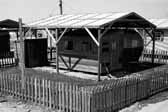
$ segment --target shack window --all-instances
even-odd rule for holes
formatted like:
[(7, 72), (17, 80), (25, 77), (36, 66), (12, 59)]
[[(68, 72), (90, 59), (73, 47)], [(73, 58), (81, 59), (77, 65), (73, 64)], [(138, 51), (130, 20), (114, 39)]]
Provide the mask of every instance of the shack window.
[(73, 50), (73, 41), (69, 40), (67, 40), (66, 42), (65, 40), (64, 47), (67, 51), (68, 50)]

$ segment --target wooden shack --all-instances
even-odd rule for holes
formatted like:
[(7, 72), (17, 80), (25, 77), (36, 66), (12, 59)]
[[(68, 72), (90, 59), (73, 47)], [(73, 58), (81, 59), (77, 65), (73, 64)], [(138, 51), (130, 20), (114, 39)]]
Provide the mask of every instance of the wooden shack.
[[(104, 65), (102, 69), (102, 73), (106, 73), (107, 68), (109, 72), (114, 70), (121, 69), (123, 66), (131, 61), (138, 61), (139, 58), (143, 49), (143, 40), (141, 36), (134, 30), (123, 30), (118, 29), (114, 30), (109, 30), (102, 38), (102, 43), (100, 59), (101, 63)], [(87, 63), (86, 59), (93, 60), (97, 60), (98, 51), (97, 48), (96, 44), (92, 40), (84, 29), (79, 29), (81, 30), (72, 30), (66, 33), (63, 38), (58, 45), (59, 53), (61, 55), (66, 56), (71, 58), (71, 63), (74, 64), (74, 58), (79, 58), (81, 62), (80, 62), (82, 65), (82, 59), (85, 59), (85, 63), (84, 65), (89, 66), (93, 66), (97, 67), (97, 61), (92, 61), (92, 63)], [(97, 36), (96, 30), (92, 30), (90, 31), (94, 34), (93, 35)], [(87, 69), (83, 70), (84, 71), (91, 71)], [(93, 72), (97, 72), (93, 70), (92, 71)]]
[[(154, 30), (156, 26), (143, 17), (134, 12), (128, 12), (126, 13), (118, 13), (96, 14), (76, 14), (62, 15), (58, 15), (37, 21), (24, 26), (26, 28), (30, 28), (38, 30), (39, 29), (44, 29), (52, 39), (56, 45), (56, 52), (57, 50), (56, 58), (57, 56), (56, 62), (57, 72), (59, 72), (59, 58), (69, 70), (74, 70), (78, 65), (83, 64), (87, 67), (91, 65), (92, 67), (89, 67), (90, 71), (94, 67), (97, 68), (95, 72), (98, 73), (98, 80), (100, 80), (100, 75), (103, 73), (109, 73), (110, 71), (122, 68), (122, 66), (130, 61), (137, 61), (143, 49), (143, 40), (139, 34), (135, 30), (141, 29), (148, 33), (154, 39), (154, 35), (148, 30)], [(50, 31), (55, 31), (54, 37)], [(85, 66), (80, 68), (84, 70)], [(76, 59), (71, 60), (75, 57)]]
[(1, 29), (0, 34), (0, 53), (10, 52), (10, 36), (8, 31), (2, 31)]

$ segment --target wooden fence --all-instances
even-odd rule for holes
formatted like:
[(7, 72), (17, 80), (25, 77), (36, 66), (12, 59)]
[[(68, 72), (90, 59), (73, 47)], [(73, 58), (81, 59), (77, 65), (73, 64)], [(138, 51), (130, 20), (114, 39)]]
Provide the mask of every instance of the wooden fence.
[(76, 85), (60, 82), (56, 82), (39, 78), (35, 77), (30, 77), (26, 76), (25, 79), (25, 87), (26, 88), (22, 89), (21, 81), (21, 77), (15, 74), (10, 74), (10, 75), (5, 73), (0, 75), (0, 90), (2, 94), (7, 94), (12, 95), (23, 100), (34, 102), (40, 105), (48, 107), (53, 109), (60, 110), (63, 112), (90, 112), (90, 92), (88, 91), (83, 87), (80, 88)]
[[(159, 50), (155, 50), (155, 54), (154, 59), (155, 57), (154, 62), (157, 63), (163, 64), (168, 63), (168, 51)], [(144, 49), (142, 53), (142, 56), (140, 57), (140, 61), (151, 62), (152, 56), (152, 50), (150, 49)]]
[(5, 67), (13, 66), (17, 65), (17, 63), (14, 56), (14, 52), (2, 52), (4, 53), (0, 53), (0, 68)]
[(145, 71), (141, 73), (134, 74), (134, 77), (128, 78), (124, 78), (117, 80), (112, 81), (102, 85), (96, 86), (95, 87), (93, 90), (91, 106), (91, 112), (110, 112), (118, 110), (124, 107), (128, 106), (133, 103), (139, 100), (141, 100), (161, 91), (162, 91), (168, 88), (168, 70), (166, 70), (168, 66), (164, 69), (163, 68), (153, 69), (149, 71)]
[(156, 93), (164, 90), (168, 88), (168, 65), (160, 67), (140, 72), (135, 74), (134, 73), (132, 77), (128, 77), (115, 80), (114, 79), (106, 81), (101, 82), (96, 84), (86, 85), (81, 87), (81, 86), (63, 82), (59, 82), (53, 81), (46, 79), (33, 76), (34, 77), (25, 76), (25, 87), (23, 90), (21, 87), (21, 79), (20, 75), (11, 73), (8, 71), (5, 72), (1, 71), (0, 78), (0, 92), (4, 94), (9, 94), (14, 96), (23, 100), (34, 102), (41, 105), (54, 109), (59, 110), (62, 112), (110, 112), (115, 111), (131, 104), (137, 101), (148, 97)]

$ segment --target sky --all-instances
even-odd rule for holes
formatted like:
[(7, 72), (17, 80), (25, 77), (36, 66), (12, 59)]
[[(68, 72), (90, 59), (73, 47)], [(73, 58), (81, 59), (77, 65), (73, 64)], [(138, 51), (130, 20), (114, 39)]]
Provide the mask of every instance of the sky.
[[(147, 18), (168, 18), (168, 0), (63, 0), (63, 13), (65, 14), (78, 13), (96, 13), (117, 12), (128, 12), (126, 11), (136, 12), (143, 16)], [(51, 16), (57, 14), (59, 14), (59, 8), (58, 3), (59, 5), (59, 0), (0, 0), (0, 20), (7, 19), (11, 19), (18, 20), (18, 18), (22, 18), (24, 23), (26, 23), (43, 18)]]

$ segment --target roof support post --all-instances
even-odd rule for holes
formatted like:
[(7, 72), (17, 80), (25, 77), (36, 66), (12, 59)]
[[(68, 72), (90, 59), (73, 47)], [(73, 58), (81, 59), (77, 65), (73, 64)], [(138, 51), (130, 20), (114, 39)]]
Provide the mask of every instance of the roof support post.
[(101, 31), (102, 30), (98, 29), (98, 44), (99, 42), (98, 51), (98, 81), (101, 81), (101, 77), (100, 79), (101, 75), (102, 68), (101, 57), (101, 51), (102, 47), (101, 40)]
[(145, 32), (150, 36), (152, 41), (153, 41), (152, 46), (152, 56), (151, 61), (154, 66), (155, 51), (155, 39), (154, 30), (153, 28), (151, 33), (146, 29), (144, 27)]
[[(58, 44), (56, 44), (56, 68), (57, 72), (56, 70), (57, 74), (59, 74), (59, 53), (57, 52), (59, 52), (58, 48)], [(58, 29), (55, 29), (55, 33), (56, 41), (58, 40)]]
[(153, 36), (152, 41), (153, 39), (152, 52), (152, 64), (154, 65), (155, 52), (155, 35), (153, 30), (152, 32)]
[(87, 32), (96, 44), (98, 47), (99, 45), (99, 43), (91, 32), (87, 27), (84, 27)]
[(37, 40), (38, 35), (37, 34), (38, 30), (36, 28), (34, 31), (34, 35)]

